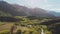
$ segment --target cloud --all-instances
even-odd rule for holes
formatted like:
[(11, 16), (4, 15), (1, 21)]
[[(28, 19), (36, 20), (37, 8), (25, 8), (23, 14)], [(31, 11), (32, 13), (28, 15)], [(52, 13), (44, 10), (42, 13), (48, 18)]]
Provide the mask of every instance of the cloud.
[(31, 7), (41, 7), (47, 4), (48, 1), (46, 0), (20, 0), (22, 3), (23, 4), (26, 6)]
[(52, 0), (51, 1), (50, 3), (50, 1), (46, 0), (20, 0), (24, 3), (22, 4), (25, 5), (25, 6), (34, 8), (35, 7), (41, 8), (47, 10), (58, 11), (59, 13), (60, 9), (59, 7), (60, 5), (59, 6), (60, 3), (54, 2), (52, 2)]
[(49, 10), (60, 11), (60, 1), (59, 3), (60, 0), (4, 0), (7, 1), (10, 3), (14, 3), (25, 6), (35, 8), (33, 7), (43, 8), (41, 9)]
[(50, 9), (50, 10), (58, 12), (60, 12), (60, 8), (53, 8), (55, 9)]

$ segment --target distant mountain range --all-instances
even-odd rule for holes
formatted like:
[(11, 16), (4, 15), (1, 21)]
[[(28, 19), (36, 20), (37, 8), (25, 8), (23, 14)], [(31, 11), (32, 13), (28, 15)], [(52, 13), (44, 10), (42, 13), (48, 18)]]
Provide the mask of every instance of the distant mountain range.
[[(7, 14), (8, 12), (9, 15), (16, 16), (33, 16), (46, 17), (56, 17), (55, 12), (50, 11), (52, 12), (50, 13), (43, 9), (39, 8), (27, 8), (27, 7), (15, 4), (10, 4), (4, 1), (0, 1), (0, 10), (0, 14), (3, 14), (1, 12), (3, 12)], [(60, 13), (57, 13), (58, 16), (60, 16)]]
[(60, 17), (60, 12), (50, 11), (48, 12), (51, 14), (52, 14), (57, 17)]

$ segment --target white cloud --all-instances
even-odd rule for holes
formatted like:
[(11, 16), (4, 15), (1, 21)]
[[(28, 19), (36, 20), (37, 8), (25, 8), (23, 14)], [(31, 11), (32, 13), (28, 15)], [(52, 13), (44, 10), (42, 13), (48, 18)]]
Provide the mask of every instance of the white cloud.
[(5, 0), (8, 1), (11, 3), (16, 3), (22, 5), (29, 7), (33, 7), (31, 8), (37, 7), (48, 10), (59, 11), (60, 11), (60, 3), (57, 3), (60, 1), (53, 2), (53, 0), (13, 0), (15, 1), (11, 0)]
[(57, 11), (59, 12), (60, 10), (59, 6), (58, 8), (56, 4), (52, 3), (47, 0), (23, 0), (27, 3), (26, 4), (25, 6), (32, 7), (37, 7), (48, 10)]
[[(47, 4), (48, 1), (47, 0), (22, 0), (22, 1), (25, 1), (23, 2), (25, 4), (25, 6), (28, 6), (28, 7), (41, 7)], [(25, 3), (24, 2), (25, 2)]]
[(48, 2), (48, 0), (44, 0), (44, 2)]

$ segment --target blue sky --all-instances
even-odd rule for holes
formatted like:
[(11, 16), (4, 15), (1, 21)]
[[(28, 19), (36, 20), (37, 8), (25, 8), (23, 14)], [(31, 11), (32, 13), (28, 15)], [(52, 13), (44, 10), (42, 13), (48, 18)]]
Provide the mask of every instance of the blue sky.
[(41, 8), (46, 10), (57, 11), (55, 12), (60, 12), (60, 0), (3, 0), (9, 2), (9, 3), (18, 4), (24, 6), (31, 7), (32, 8), (36, 7)]

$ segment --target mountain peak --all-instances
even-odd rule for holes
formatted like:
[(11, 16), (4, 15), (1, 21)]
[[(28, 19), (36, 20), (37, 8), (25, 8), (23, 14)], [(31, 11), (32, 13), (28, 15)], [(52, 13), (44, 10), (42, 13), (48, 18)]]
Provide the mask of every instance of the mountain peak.
[(0, 1), (0, 10), (6, 13), (8, 13), (14, 16), (33, 16), (46, 17), (54, 17), (54, 15), (49, 14), (46, 10), (39, 8), (32, 8), (34, 9), (30, 8), (23, 6), (22, 6), (15, 4), (17, 5), (12, 4), (14, 5), (8, 3), (4, 1)]
[(6, 3), (8, 2), (2, 1), (0, 0), (0, 3)]

